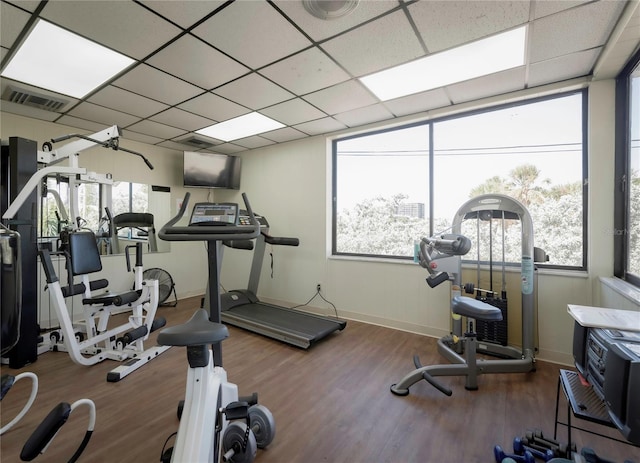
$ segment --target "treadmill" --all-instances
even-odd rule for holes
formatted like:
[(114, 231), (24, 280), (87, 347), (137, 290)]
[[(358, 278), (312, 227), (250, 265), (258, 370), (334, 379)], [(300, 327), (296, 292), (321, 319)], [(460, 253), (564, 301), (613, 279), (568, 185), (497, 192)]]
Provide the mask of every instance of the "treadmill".
[[(299, 246), (299, 240), (295, 238), (274, 237), (268, 234), (269, 226), (266, 218), (255, 213), (256, 218), (260, 224), (261, 233), (256, 239), (254, 246), (236, 242), (224, 242), (227, 246), (236, 248), (247, 249), (255, 248), (251, 268), (248, 289), (232, 290), (221, 295), (221, 322), (250, 331), (305, 349), (333, 333), (342, 330), (346, 327), (346, 321), (300, 311), (260, 301), (256, 296), (266, 248), (266, 244), (292, 246)], [(240, 211), (239, 224), (243, 224), (250, 219), (244, 211)]]

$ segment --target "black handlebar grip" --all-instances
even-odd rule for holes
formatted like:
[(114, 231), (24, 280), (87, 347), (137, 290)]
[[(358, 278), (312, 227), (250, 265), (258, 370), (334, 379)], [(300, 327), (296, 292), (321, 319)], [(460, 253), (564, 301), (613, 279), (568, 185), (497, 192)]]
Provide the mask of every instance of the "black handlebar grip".
[(438, 273), (430, 276), (426, 278), (426, 281), (430, 288), (434, 288), (449, 279), (449, 275), (445, 272), (440, 272)]
[(297, 238), (278, 237), (274, 237), (265, 233), (261, 233), (265, 236), (265, 242), (272, 245), (295, 246), (299, 246), (299, 239)]

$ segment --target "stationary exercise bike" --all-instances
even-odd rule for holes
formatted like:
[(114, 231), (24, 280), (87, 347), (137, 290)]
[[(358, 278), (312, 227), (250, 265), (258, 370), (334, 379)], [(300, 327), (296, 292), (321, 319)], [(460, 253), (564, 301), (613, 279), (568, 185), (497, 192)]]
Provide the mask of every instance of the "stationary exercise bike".
[(220, 303), (219, 278), (221, 261), (220, 254), (223, 241), (249, 240), (259, 236), (260, 227), (244, 194), (243, 199), (250, 218), (251, 225), (238, 225), (238, 205), (230, 203), (198, 203), (194, 206), (188, 226), (174, 226), (184, 215), (191, 194), (187, 193), (177, 216), (170, 220), (159, 232), (159, 238), (169, 241), (206, 241), (208, 250), (210, 313), (199, 308), (187, 323), (163, 329), (159, 334), (157, 340), (160, 345), (187, 347), (188, 368), (185, 400), (179, 408), (180, 423), (174, 447), (162, 452), (162, 462), (185, 463), (230, 461), (237, 463), (252, 463), (258, 448), (266, 447), (275, 437), (275, 424), (269, 409), (257, 404), (256, 394), (251, 398), (239, 398), (237, 386), (227, 381), (227, 374), (222, 365), (221, 341), (228, 337), (227, 327), (220, 323)]

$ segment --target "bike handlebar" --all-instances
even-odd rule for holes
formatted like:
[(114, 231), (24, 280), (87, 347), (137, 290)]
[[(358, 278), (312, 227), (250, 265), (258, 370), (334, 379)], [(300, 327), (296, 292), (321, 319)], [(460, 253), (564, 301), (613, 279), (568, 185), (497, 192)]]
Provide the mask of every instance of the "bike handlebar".
[(260, 233), (260, 225), (255, 217), (245, 193), (242, 194), (243, 200), (250, 219), (251, 225), (231, 225), (209, 226), (174, 226), (183, 217), (186, 210), (190, 196), (188, 191), (184, 198), (180, 209), (177, 215), (164, 225), (159, 231), (158, 236), (162, 239), (168, 241), (215, 241), (238, 240), (249, 240), (257, 237)]

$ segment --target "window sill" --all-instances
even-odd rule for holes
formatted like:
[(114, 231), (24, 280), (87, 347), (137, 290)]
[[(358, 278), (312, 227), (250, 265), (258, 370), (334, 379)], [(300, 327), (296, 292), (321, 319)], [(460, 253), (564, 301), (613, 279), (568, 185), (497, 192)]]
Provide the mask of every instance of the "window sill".
[(635, 304), (640, 305), (640, 288), (637, 287), (621, 279), (614, 277), (599, 277), (600, 282), (610, 288), (617, 293), (630, 301)]

